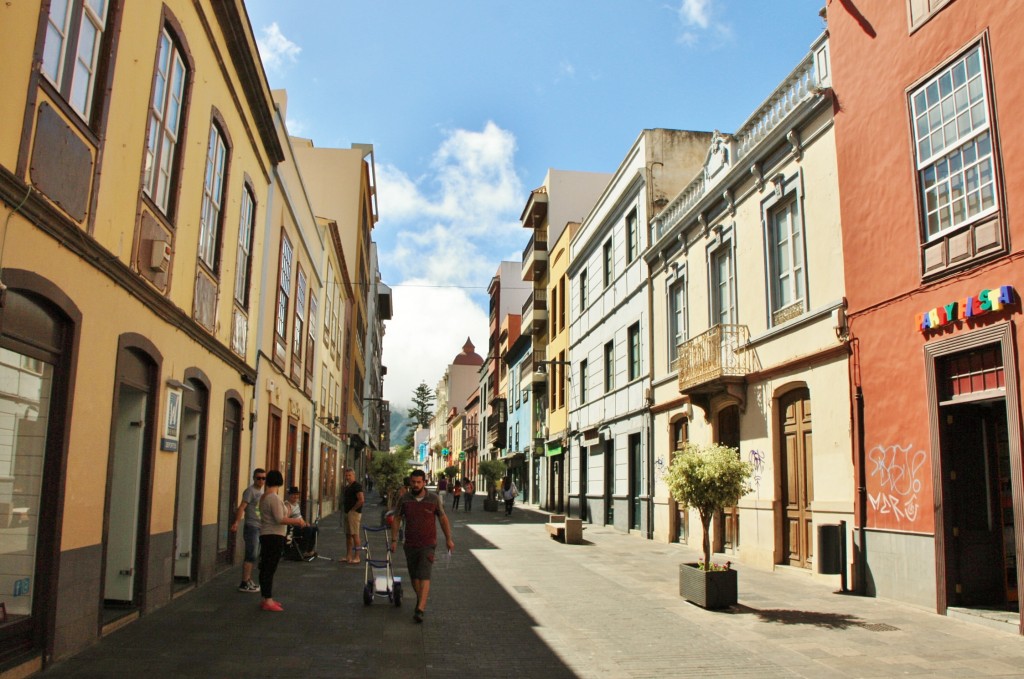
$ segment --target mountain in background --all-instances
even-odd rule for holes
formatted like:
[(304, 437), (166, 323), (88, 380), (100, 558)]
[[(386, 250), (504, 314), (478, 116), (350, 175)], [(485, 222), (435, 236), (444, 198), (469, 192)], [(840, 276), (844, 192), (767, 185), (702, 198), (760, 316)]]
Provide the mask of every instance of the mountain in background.
[(402, 445), (409, 429), (415, 430), (417, 424), (407, 416), (408, 407), (398, 407), (390, 411), (390, 439), (392, 447)]

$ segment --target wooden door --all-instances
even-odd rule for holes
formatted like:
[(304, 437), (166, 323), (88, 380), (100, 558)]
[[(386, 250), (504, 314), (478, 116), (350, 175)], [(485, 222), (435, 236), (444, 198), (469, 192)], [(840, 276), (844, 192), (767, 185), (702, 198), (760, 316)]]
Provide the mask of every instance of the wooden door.
[(813, 525), (811, 509), (813, 498), (813, 458), (810, 396), (808, 390), (799, 390), (784, 397), (780, 403), (782, 440), (781, 471), (783, 494), (781, 505), (783, 509), (783, 563), (803, 568), (810, 568), (813, 561)]

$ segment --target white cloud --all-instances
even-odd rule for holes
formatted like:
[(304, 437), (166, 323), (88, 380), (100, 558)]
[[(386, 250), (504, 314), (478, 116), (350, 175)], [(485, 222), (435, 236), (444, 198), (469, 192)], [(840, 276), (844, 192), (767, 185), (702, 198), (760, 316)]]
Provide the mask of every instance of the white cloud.
[(448, 132), (435, 151), (427, 175), (415, 177), (392, 165), (378, 164), (377, 182), (381, 219), (377, 229), (394, 230), (394, 245), (381, 251), (381, 265), (388, 283), (393, 285), (393, 319), (387, 322), (383, 358), (389, 372), (384, 381), (386, 394), (398, 410), (408, 401), (414, 388), (424, 380), (432, 389), (470, 336), (482, 357), (486, 353), (488, 321), (481, 288), (488, 284), (502, 256), (511, 251), (519, 252), (526, 241), (518, 218), (527, 196), (515, 169), (516, 140), (513, 134), (490, 121), (480, 130), (457, 129)]
[(571, 77), (575, 76), (576, 70), (574, 65), (570, 61), (564, 60), (559, 64), (558, 71), (562, 76)]
[(302, 48), (283, 35), (278, 24), (274, 21), (270, 26), (264, 27), (261, 31), (261, 37), (257, 38), (257, 45), (265, 67), (269, 70), (279, 70), (283, 68), (289, 63), (296, 64)]
[(393, 319), (387, 322), (382, 359), (389, 371), (384, 380), (385, 395), (392, 403), (392, 409), (400, 411), (404, 415), (414, 389), (423, 381), (433, 390), (445, 369), (461, 351), (467, 336), (471, 338), (481, 356), (486, 353), (488, 322), (487, 313), (471, 301), (465, 289), (413, 287), (418, 284), (430, 284), (422, 279), (408, 281), (393, 291)]
[(724, 43), (732, 40), (733, 32), (731, 25), (727, 22), (716, 19), (716, 9), (713, 5), (714, 0), (682, 0), (678, 10), (678, 15), (683, 28), (678, 38), (679, 43), (691, 47), (701, 43), (703, 38), (709, 40), (711, 47), (717, 47)]

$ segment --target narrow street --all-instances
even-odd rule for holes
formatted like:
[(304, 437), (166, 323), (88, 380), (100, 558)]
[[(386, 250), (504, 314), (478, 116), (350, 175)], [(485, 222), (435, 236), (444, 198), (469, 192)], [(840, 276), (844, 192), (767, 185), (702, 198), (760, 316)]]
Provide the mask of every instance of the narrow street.
[[(759, 677), (1024, 676), (1024, 638), (891, 601), (842, 595), (800, 573), (775, 573), (739, 566), (740, 605), (726, 612), (707, 612), (678, 597), (678, 562), (695, 559), (696, 551), (677, 545), (658, 544), (602, 527), (587, 527), (584, 545), (565, 545), (551, 540), (544, 529), (545, 513), (517, 508), (512, 518), (482, 510), (482, 497), (471, 514), (460, 512), (452, 517), (457, 551), (450, 561), (439, 555), (425, 624), (413, 623), (411, 597), (398, 609), (380, 597), (369, 607), (362, 604), (362, 567), (325, 560), (282, 563), (274, 589), (284, 613), (260, 612), (258, 595), (235, 592), (238, 572), (234, 569), (150, 615), (111, 634), (82, 653), (45, 671), (45, 677), (244, 677), (263, 676), (372, 678), (401, 677), (515, 677), (521, 679), (567, 677)], [(320, 553), (336, 560), (345, 547), (335, 514), (321, 522)], [(375, 523), (381, 508), (373, 504), (366, 515)], [(398, 575), (405, 576), (404, 557), (398, 555)]]

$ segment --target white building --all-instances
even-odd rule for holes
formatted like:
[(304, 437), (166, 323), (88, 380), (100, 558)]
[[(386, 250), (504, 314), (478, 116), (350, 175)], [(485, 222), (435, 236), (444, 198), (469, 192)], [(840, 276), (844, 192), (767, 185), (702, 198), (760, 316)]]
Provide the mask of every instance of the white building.
[(572, 365), (568, 398), (570, 447), (567, 469), (570, 513), (596, 523), (651, 535), (652, 461), (647, 409), (649, 396), (647, 269), (641, 256), (650, 241), (650, 218), (683, 188), (702, 165), (710, 134), (652, 128), (641, 132), (570, 244), (568, 275), (571, 290), (569, 340), (569, 354)]

